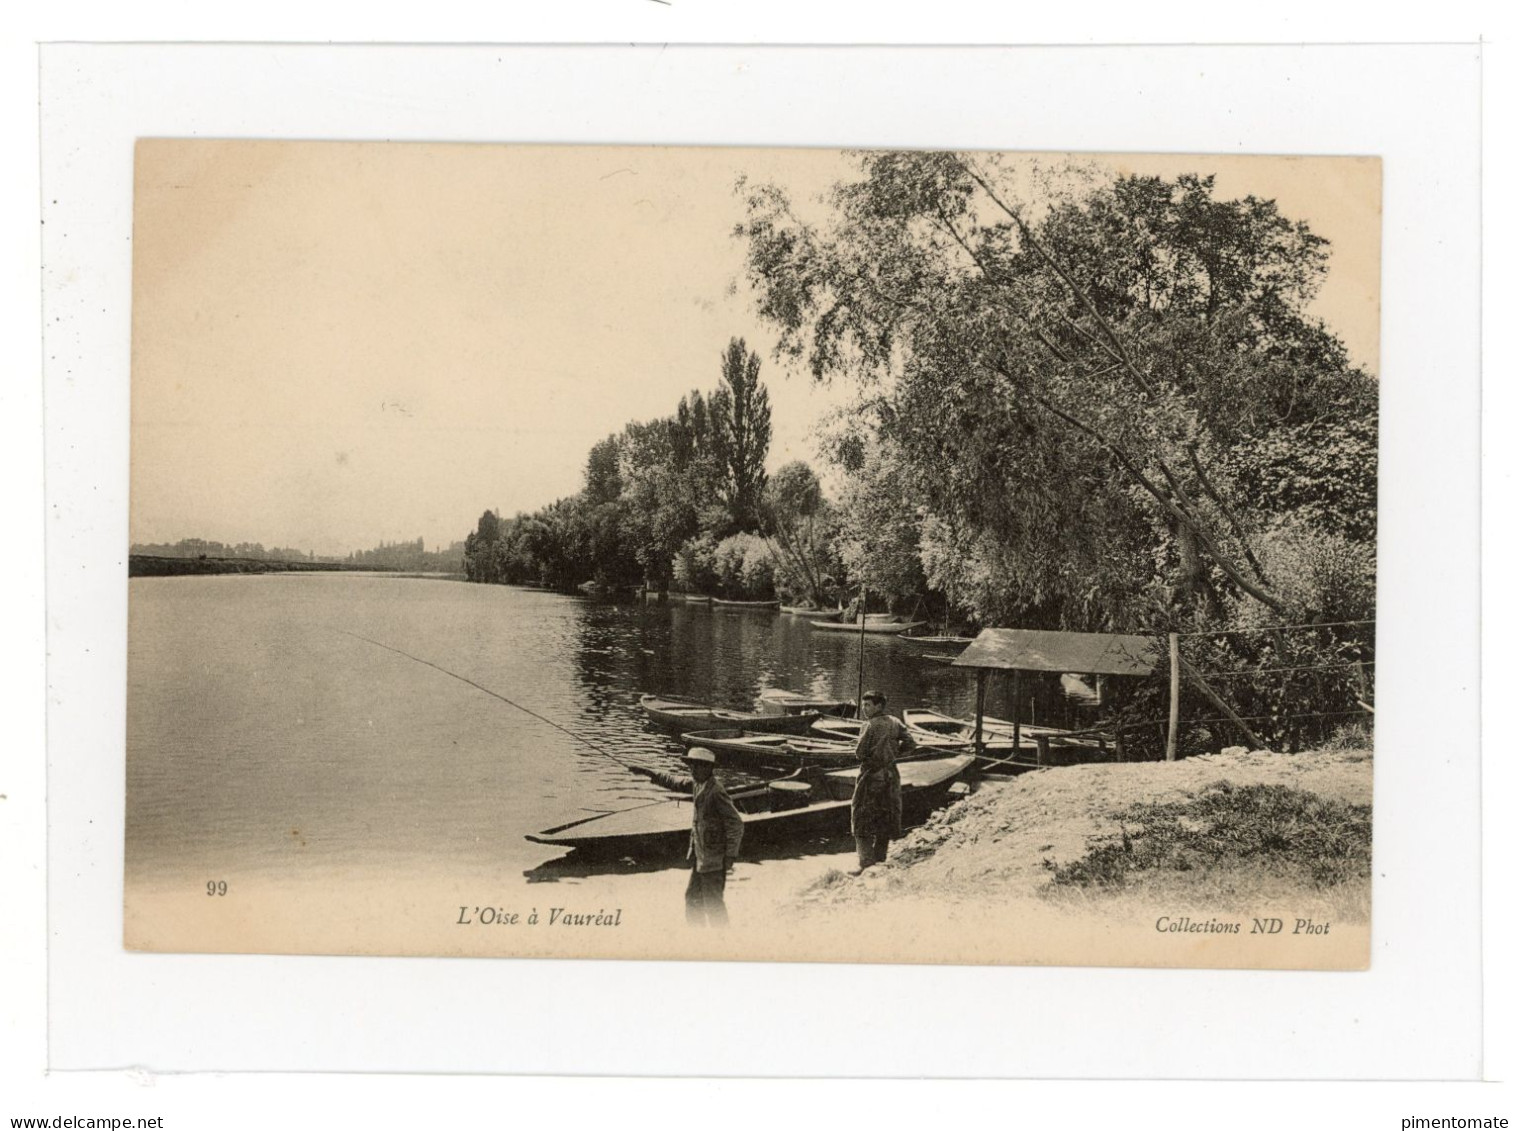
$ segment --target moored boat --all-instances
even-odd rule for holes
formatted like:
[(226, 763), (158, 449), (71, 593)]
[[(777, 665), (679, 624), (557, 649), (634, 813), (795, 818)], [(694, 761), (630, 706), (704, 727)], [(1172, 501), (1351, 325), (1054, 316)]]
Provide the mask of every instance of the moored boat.
[(903, 643), (914, 648), (930, 649), (939, 653), (963, 651), (973, 641), (973, 637), (966, 637), (945, 635), (927, 636), (915, 636), (904, 633), (897, 637)]
[[(866, 724), (862, 719), (824, 715), (812, 724), (811, 733), (816, 736), (828, 739), (857, 743), (861, 731)], [(963, 750), (969, 743), (961, 737), (922, 730), (909, 725), (908, 729), (914, 742), (922, 749)]]
[(699, 746), (711, 750), (722, 765), (751, 766), (788, 770), (810, 767), (844, 767), (856, 765), (855, 744), (848, 741), (792, 734), (759, 732), (738, 727), (697, 731), (681, 734), (680, 741), (688, 748)]
[[(983, 754), (980, 760), (981, 769), (1014, 773), (1050, 766), (1114, 760), (1116, 752), (1100, 740), (1057, 728), (1027, 724), (1015, 728), (1012, 722), (992, 717), (983, 717), (981, 732)], [(976, 729), (973, 720), (960, 719), (929, 709), (916, 708), (902, 711), (903, 720), (914, 732), (932, 734), (944, 739), (967, 744), (974, 743)], [(1038, 741), (1042, 738), (1048, 746), (1049, 762), (1040, 761)]]
[(778, 609), (780, 605), (779, 599), (766, 601), (762, 600), (755, 601), (733, 600), (712, 597), (711, 602), (714, 608), (745, 609), (757, 610)]
[[(762, 856), (765, 847), (804, 836), (845, 832), (849, 827), (851, 800), (859, 770), (850, 769), (794, 776), (753, 788), (735, 791), (730, 795), (744, 820), (743, 858)], [(667, 801), (589, 817), (526, 836), (529, 841), (596, 855), (609, 854), (667, 858), (681, 858), (688, 848), (692, 825), (691, 798), (674, 797)], [(959, 755), (900, 764), (904, 821), (918, 823), (933, 809), (948, 800), (954, 783), (973, 763), (971, 755)]]
[(800, 694), (779, 687), (762, 690), (759, 696), (759, 711), (765, 714), (799, 714), (815, 711), (826, 715), (849, 716), (857, 713), (856, 704), (851, 700), (840, 700)]
[(787, 715), (762, 714), (710, 707), (690, 700), (644, 695), (640, 699), (640, 705), (655, 724), (679, 731), (684, 731), (706, 727), (741, 727), (759, 731), (804, 734), (809, 730), (811, 723), (821, 716), (817, 711)]

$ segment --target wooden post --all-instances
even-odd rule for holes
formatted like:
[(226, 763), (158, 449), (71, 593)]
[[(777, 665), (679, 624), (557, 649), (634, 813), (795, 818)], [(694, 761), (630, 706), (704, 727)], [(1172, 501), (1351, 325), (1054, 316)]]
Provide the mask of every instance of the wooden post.
[(858, 675), (858, 692), (856, 702), (856, 712), (858, 717), (863, 718), (864, 670), (866, 607), (866, 588), (862, 583), (861, 587), (860, 604), (858, 614), (860, 631), (859, 636)]
[(1127, 761), (1126, 747), (1123, 728), (1120, 726), (1116, 729), (1115, 736), (1115, 743), (1117, 760), (1121, 763)]
[(1013, 707), (1014, 739), (1014, 758), (1020, 754), (1020, 670), (1013, 668), (1013, 679), (1012, 701)]
[(1050, 741), (1047, 734), (1041, 733), (1034, 736), (1037, 747), (1037, 765), (1042, 766), (1050, 765)]
[(979, 668), (976, 675), (977, 685), (975, 735), (974, 739), (976, 755), (981, 758), (984, 754), (983, 723), (985, 703), (987, 672), (985, 668)]
[(1175, 761), (1177, 756), (1179, 717), (1179, 703), (1181, 680), (1179, 637), (1177, 633), (1169, 633), (1170, 682), (1170, 694), (1166, 751), (1166, 761)]

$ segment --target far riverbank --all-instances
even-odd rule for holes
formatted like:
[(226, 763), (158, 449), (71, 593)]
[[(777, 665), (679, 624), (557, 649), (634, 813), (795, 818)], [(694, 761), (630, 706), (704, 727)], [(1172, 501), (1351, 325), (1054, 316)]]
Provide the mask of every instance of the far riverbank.
[(385, 573), (392, 576), (464, 580), (463, 572), (400, 570), (385, 570), (368, 563), (270, 560), (247, 558), (199, 556), (190, 558), (135, 554), (130, 554), (128, 564), (128, 577), (155, 577), (204, 575), (335, 572)]

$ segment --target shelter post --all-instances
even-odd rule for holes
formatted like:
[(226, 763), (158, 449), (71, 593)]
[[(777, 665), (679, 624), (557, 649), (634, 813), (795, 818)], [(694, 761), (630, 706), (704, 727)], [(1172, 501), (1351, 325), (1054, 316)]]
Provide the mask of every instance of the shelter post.
[(1012, 672), (1012, 679), (1013, 683), (1012, 694), (1014, 735), (1014, 745), (1013, 756), (1017, 757), (1020, 752), (1020, 669), (1014, 668)]
[(1167, 738), (1166, 745), (1166, 761), (1175, 761), (1177, 756), (1179, 715), (1180, 680), (1181, 672), (1178, 633), (1171, 632), (1169, 637), (1170, 681), (1170, 691)]
[[(984, 757), (983, 722), (984, 717), (987, 675), (986, 669), (981, 668), (976, 670), (976, 695), (975, 748), (978, 757)], [(1014, 749), (1014, 758), (1016, 753)]]

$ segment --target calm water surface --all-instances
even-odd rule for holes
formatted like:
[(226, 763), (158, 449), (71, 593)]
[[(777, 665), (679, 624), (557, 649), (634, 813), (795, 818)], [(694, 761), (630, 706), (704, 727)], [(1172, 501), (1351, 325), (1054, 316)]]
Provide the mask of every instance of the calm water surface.
[[(682, 605), (608, 605), (531, 590), (379, 575), (300, 574), (133, 579), (130, 588), (126, 862), (129, 881), (164, 881), (211, 876), (418, 870), (523, 874), (564, 854), (524, 840), (525, 833), (663, 796), (659, 788), (613, 759), (679, 771), (680, 744), (646, 723), (637, 696), (652, 691), (741, 708), (770, 686), (853, 699), (857, 689), (859, 638), (812, 630), (803, 618)], [(888, 692), (893, 707), (924, 704), (962, 715), (973, 713), (974, 684), (967, 673), (922, 660), (888, 637), (865, 640), (865, 681)], [(460, 681), (379, 644), (446, 668), (529, 708), (602, 748), (598, 750)]]

